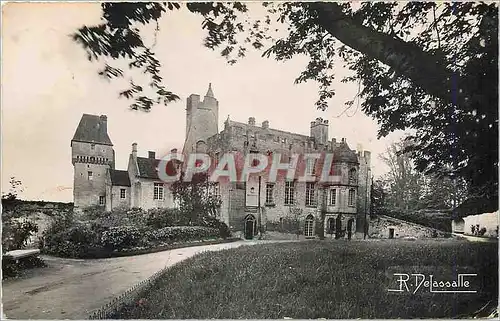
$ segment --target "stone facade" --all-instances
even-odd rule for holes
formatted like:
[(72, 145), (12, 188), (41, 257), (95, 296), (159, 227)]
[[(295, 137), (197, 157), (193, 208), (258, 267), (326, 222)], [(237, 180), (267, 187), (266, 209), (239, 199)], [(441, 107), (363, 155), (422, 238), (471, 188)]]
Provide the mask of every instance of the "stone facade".
[(106, 177), (108, 169), (113, 169), (115, 160), (113, 146), (107, 134), (107, 117), (103, 115), (99, 116), (84, 114), (81, 119), (80, 123), (71, 142), (72, 160), (74, 168), (74, 181), (73, 192), (75, 208), (83, 208), (88, 206), (104, 204), (106, 196)]
[[(338, 237), (362, 237), (368, 223), (366, 219), (370, 207), (371, 173), (371, 156), (369, 151), (353, 151), (343, 137), (339, 142), (334, 138), (329, 140), (329, 121), (318, 118), (310, 123), (310, 135), (303, 135), (272, 128), (267, 120), (257, 125), (255, 118), (249, 117), (247, 124), (226, 119), (223, 130), (218, 131), (218, 102), (210, 85), (202, 101), (197, 93), (188, 97), (186, 112), (186, 139), (183, 148), (184, 156), (193, 152), (208, 153), (216, 163), (225, 153), (234, 153), (240, 166), (248, 154), (255, 153), (268, 157), (269, 167), (259, 176), (251, 175), (248, 181), (238, 183), (220, 182), (218, 189), (222, 202), (218, 215), (233, 231), (249, 236), (262, 232), (282, 229), (286, 225), (305, 237), (311, 238), (327, 234)], [(157, 168), (159, 161), (151, 150), (146, 157), (138, 157), (137, 144), (133, 143), (127, 170), (116, 170), (113, 146), (107, 132), (107, 116), (84, 115), (72, 140), (73, 162), (75, 170), (75, 208), (101, 204), (108, 210), (118, 207), (139, 207), (144, 209), (175, 206), (169, 187), (158, 178)], [(286, 178), (286, 171), (279, 171), (276, 181), (269, 178), (269, 171), (274, 155), (280, 154), (281, 163), (289, 163), (291, 159), (298, 156), (295, 176)], [(332, 179), (326, 183), (319, 180), (324, 166)], [(318, 159), (305, 159), (304, 154), (316, 154)], [(312, 176), (312, 181), (308, 182), (300, 179), (306, 174)], [(326, 168), (327, 157), (333, 157), (330, 168)], [(87, 174), (92, 170), (92, 178)]]
[[(329, 121), (318, 118), (310, 123), (310, 136), (304, 135), (271, 128), (267, 119), (258, 126), (254, 117), (249, 117), (247, 124), (227, 119), (222, 130), (207, 138), (208, 130), (204, 130), (199, 137), (188, 137), (184, 150), (188, 151), (207, 152), (215, 162), (226, 153), (234, 153), (241, 163), (248, 153), (257, 153), (266, 155), (271, 159), (274, 154), (281, 154), (281, 163), (287, 163), (294, 154), (299, 156), (296, 175), (291, 189), (284, 176), (285, 171), (279, 171), (277, 182), (269, 182), (269, 171), (260, 174), (260, 188), (257, 176), (250, 176), (248, 182), (239, 184), (231, 183), (220, 183), (220, 193), (222, 201), (220, 216), (230, 227), (233, 231), (244, 231), (250, 224), (264, 230), (268, 227), (275, 226), (284, 220), (296, 220), (302, 233), (310, 237), (316, 237), (320, 226), (324, 227), (323, 233), (331, 232), (342, 237), (348, 237), (348, 226), (354, 236), (362, 237), (364, 230), (364, 222), (370, 207), (371, 175), (371, 155), (369, 151), (355, 151), (350, 149), (345, 138), (339, 142), (334, 138), (329, 141)], [(333, 181), (326, 184), (316, 181), (311, 184), (300, 181), (299, 177), (303, 176), (308, 165), (306, 160), (300, 158), (305, 154), (320, 154), (315, 166), (310, 165), (308, 172), (318, 178), (321, 174), (325, 153), (333, 154), (333, 164), (330, 172), (336, 177)], [(192, 101), (188, 99), (187, 106), (187, 133), (196, 132), (198, 128), (216, 128), (199, 122), (211, 121), (206, 117), (196, 117)], [(217, 114), (218, 104), (210, 87), (204, 101), (210, 100), (217, 108), (212, 108), (210, 114)], [(260, 202), (258, 193), (260, 189)], [(316, 171), (311, 171), (312, 166)]]
[(72, 152), (72, 160), (74, 167), (74, 205), (77, 212), (89, 206), (101, 206), (108, 211), (117, 208), (124, 208), (139, 207), (144, 209), (159, 208), (169, 208), (174, 206), (173, 198), (169, 188), (158, 177), (156, 168), (160, 160), (155, 158), (155, 152), (149, 151), (148, 157), (138, 157), (137, 152), (137, 143), (132, 144), (132, 149), (127, 170), (118, 170), (114, 169), (115, 155), (112, 144), (107, 132), (107, 117), (84, 114), (71, 142)]
[(368, 231), (369, 238), (401, 238), (408, 237), (421, 238), (444, 237), (446, 233), (438, 230), (421, 225), (386, 216), (381, 215), (376, 218), (372, 218), (370, 221), (370, 225)]

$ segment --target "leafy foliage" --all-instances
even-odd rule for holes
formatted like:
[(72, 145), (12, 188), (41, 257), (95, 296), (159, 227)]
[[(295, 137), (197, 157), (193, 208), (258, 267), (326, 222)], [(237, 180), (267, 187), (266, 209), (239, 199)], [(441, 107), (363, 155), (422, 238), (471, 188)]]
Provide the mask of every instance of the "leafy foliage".
[(153, 209), (146, 211), (138, 208), (128, 209), (116, 209), (110, 212), (105, 212), (100, 208), (92, 207), (86, 209), (84, 214), (85, 222), (75, 221), (72, 215), (62, 216), (59, 220), (55, 220), (44, 233), (41, 242), (41, 249), (43, 253), (64, 257), (79, 258), (109, 257), (116, 253), (148, 249), (153, 249), (173, 243), (187, 242), (231, 237), (231, 234), (227, 225), (213, 217), (200, 217), (198, 222), (199, 226), (184, 226), (189, 219), (181, 215), (180, 211), (176, 209)]
[(185, 173), (183, 172), (180, 176), (179, 180), (175, 181), (170, 187), (174, 198), (178, 205), (181, 212), (188, 220), (188, 225), (197, 224), (204, 217), (213, 216), (218, 210), (221, 203), (221, 199), (217, 192), (218, 184), (215, 182), (211, 182), (208, 178), (208, 174), (204, 173), (195, 173), (190, 181), (185, 180)]
[(30, 220), (26, 220), (20, 221), (8, 219), (5, 215), (2, 220), (2, 250), (4, 253), (8, 251), (22, 249), (26, 247), (28, 239), (38, 231), (38, 227), (36, 223)]
[(3, 193), (2, 196), (2, 204), (6, 201), (13, 201), (17, 199), (19, 194), (19, 193), (23, 192), (22, 182), (14, 177), (11, 177), (9, 181), (10, 187), (9, 192), (7, 193)]
[(430, 174), (425, 175), (416, 170), (414, 162), (410, 158), (406, 149), (409, 142), (406, 138), (401, 141), (391, 144), (379, 158), (389, 167), (389, 172), (374, 184), (372, 198), (374, 212), (377, 212), (379, 208), (385, 207), (396, 210), (408, 210), (412, 211), (425, 208), (444, 209), (451, 209), (456, 207), (464, 200), (467, 193), (467, 186), (464, 180), (458, 177), (453, 179)]

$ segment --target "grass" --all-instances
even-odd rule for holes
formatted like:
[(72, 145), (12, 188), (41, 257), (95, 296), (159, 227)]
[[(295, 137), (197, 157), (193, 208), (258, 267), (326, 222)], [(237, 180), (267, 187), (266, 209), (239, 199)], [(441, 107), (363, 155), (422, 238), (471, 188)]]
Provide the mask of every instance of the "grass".
[[(241, 319), (257, 319), (266, 318), (281, 319), (285, 317), (306, 319), (313, 318), (451, 318), (459, 316), (470, 316), (492, 299), (496, 303), (498, 291), (498, 244), (473, 243), (453, 240), (428, 240), (411, 242), (407, 241), (387, 240), (375, 242), (316, 241), (248, 246), (216, 252), (207, 252), (184, 261), (174, 266), (149, 289), (143, 293), (133, 305), (125, 306), (110, 318), (133, 319)], [(415, 293), (393, 293), (387, 289), (398, 287), (392, 278), (392, 272), (408, 273), (433, 271), (436, 279), (453, 280), (453, 267), (461, 267), (478, 275), (473, 285), (480, 292), (472, 294), (431, 293), (427, 290)]]

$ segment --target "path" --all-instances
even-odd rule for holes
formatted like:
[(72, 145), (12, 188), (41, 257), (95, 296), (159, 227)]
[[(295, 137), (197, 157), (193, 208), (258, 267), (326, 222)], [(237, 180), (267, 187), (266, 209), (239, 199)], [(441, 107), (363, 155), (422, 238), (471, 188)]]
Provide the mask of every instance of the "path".
[(465, 234), (453, 233), (451, 233), (459, 238), (465, 239), (472, 242), (480, 242), (493, 243), (498, 242), (498, 239), (483, 237), (474, 236)]
[(90, 310), (97, 309), (110, 300), (166, 266), (171, 266), (198, 253), (206, 251), (214, 251), (242, 246), (275, 242), (280, 241), (236, 241), (238, 242), (184, 248), (161, 252), (128, 257), (93, 260), (64, 259), (52, 257), (43, 257), (49, 267), (40, 269), (34, 269), (25, 278), (6, 280), (3, 284), (3, 314), (12, 319), (86, 319)]

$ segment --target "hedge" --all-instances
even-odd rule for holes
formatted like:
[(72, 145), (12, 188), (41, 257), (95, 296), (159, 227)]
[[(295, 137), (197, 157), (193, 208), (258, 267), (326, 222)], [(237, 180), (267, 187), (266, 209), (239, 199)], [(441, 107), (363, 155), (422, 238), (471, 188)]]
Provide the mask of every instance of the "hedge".
[(99, 233), (86, 224), (77, 224), (53, 234), (44, 235), (41, 249), (41, 253), (64, 257), (81, 258), (105, 257), (117, 252), (156, 247), (176, 243), (210, 239), (212, 240), (221, 238), (219, 229), (207, 227), (192, 226), (167, 227), (160, 229), (143, 228), (132, 226), (122, 226), (109, 228)]

